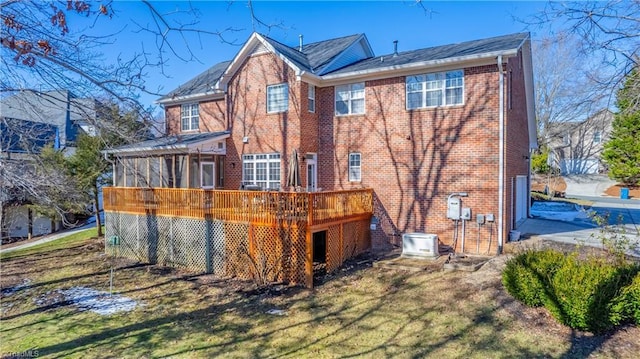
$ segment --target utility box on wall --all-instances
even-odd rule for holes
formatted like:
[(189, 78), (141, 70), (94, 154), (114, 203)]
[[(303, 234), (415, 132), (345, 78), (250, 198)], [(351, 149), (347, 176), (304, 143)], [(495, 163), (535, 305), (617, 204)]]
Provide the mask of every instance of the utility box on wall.
[(407, 233), (402, 236), (403, 247), (402, 250), (402, 256), (409, 257), (431, 258), (435, 258), (439, 256), (438, 245), (438, 236), (434, 234), (418, 233)]

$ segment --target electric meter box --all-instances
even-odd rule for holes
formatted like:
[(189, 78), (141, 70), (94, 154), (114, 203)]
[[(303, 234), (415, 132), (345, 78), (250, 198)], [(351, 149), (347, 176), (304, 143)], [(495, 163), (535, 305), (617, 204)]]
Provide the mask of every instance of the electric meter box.
[(447, 210), (447, 218), (450, 219), (459, 220), (461, 217), (461, 199), (458, 197), (450, 197), (449, 199), (448, 197)]
[(471, 208), (467, 207), (463, 207), (465, 208), (461, 208), (461, 219), (466, 220), (471, 220)]

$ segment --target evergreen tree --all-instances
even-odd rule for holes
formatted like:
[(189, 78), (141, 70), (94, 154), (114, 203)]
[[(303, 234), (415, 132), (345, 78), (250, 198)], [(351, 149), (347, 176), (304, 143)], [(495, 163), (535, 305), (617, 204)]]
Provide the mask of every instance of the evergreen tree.
[(626, 185), (633, 186), (640, 184), (640, 108), (636, 102), (640, 94), (640, 89), (638, 85), (640, 82), (640, 74), (636, 66), (626, 77), (624, 86), (617, 93), (617, 104), (619, 111), (615, 116), (612, 126), (613, 128), (610, 136), (610, 140), (604, 145), (603, 158), (609, 167), (609, 175), (611, 178), (619, 181)]
[(122, 111), (117, 105), (113, 104), (104, 108), (102, 112), (102, 122), (95, 136), (83, 134), (78, 137), (76, 144), (77, 148), (73, 156), (68, 158), (66, 166), (77, 183), (78, 189), (86, 194), (92, 199), (96, 217), (96, 224), (98, 232), (98, 236), (102, 236), (99, 190), (102, 186), (110, 182), (111, 163), (104, 157), (102, 150), (133, 142), (144, 140), (150, 137), (149, 126), (143, 121), (139, 112), (134, 110), (128, 111)]

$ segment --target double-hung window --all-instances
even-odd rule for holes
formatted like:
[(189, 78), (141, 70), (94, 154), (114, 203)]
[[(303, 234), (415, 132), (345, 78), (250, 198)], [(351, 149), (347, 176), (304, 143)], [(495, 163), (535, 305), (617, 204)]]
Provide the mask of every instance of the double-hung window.
[(406, 105), (407, 109), (412, 109), (441, 106), (456, 105), (463, 103), (464, 93), (464, 70), (455, 70), (453, 71), (433, 73), (411, 76), (406, 76)]
[(267, 86), (267, 112), (270, 113), (286, 112), (288, 109), (288, 86), (287, 82), (282, 84)]
[(181, 107), (181, 131), (195, 131), (199, 129), (199, 107), (197, 103), (193, 104), (183, 104)]
[(598, 144), (602, 142), (602, 135), (600, 131), (595, 131), (593, 134), (593, 142), (594, 144)]
[(349, 181), (354, 182), (361, 182), (361, 154), (356, 152), (357, 153), (349, 153), (349, 162), (348, 171)]
[(310, 84), (308, 86), (308, 111), (313, 113), (314, 111), (315, 113), (315, 86)]
[(335, 114), (338, 115), (365, 114), (365, 86), (364, 81), (360, 83), (357, 83), (339, 86), (335, 86)]
[(281, 178), (280, 173), (280, 153), (273, 153), (271, 154), (247, 154), (243, 155), (243, 185), (251, 184), (256, 185), (263, 189), (272, 189), (276, 190), (280, 189), (280, 182)]

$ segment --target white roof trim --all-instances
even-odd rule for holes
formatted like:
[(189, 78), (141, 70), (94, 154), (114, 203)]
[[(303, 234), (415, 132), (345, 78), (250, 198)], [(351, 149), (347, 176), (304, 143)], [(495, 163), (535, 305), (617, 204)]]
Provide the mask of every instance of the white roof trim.
[(212, 154), (226, 154), (226, 146), (224, 150), (217, 150), (217, 148), (208, 150), (201, 150), (207, 145), (211, 146), (220, 141), (230, 137), (231, 133), (227, 133), (211, 138), (205, 139), (201, 141), (190, 144), (178, 144), (153, 147), (130, 147), (123, 149), (113, 149), (101, 151), (105, 154), (140, 155), (179, 153), (197, 153), (199, 149), (201, 153)]
[(217, 90), (212, 92), (198, 93), (185, 96), (177, 96), (173, 98), (169, 98), (155, 101), (155, 103), (163, 105), (171, 105), (184, 103), (197, 102), (204, 100), (208, 100), (223, 99), (225, 94), (223, 91)]
[(261, 44), (272, 53), (275, 54), (292, 68), (298, 74), (302, 73), (302, 70), (281, 53), (276, 50), (265, 38), (258, 33), (254, 32), (232, 61), (218, 81), (215, 86), (218, 89), (226, 88), (227, 83), (233, 76), (239, 68), (250, 55), (251, 50), (258, 41)]
[(538, 149), (537, 132), (537, 128), (535, 114), (535, 101), (533, 67), (532, 60), (531, 43), (528, 37), (525, 42), (521, 45), (524, 77), (525, 93), (527, 108), (526, 107), (528, 121), (529, 143), (530, 149)]

